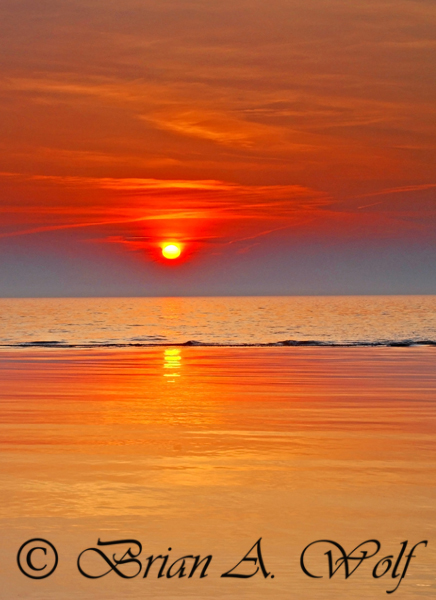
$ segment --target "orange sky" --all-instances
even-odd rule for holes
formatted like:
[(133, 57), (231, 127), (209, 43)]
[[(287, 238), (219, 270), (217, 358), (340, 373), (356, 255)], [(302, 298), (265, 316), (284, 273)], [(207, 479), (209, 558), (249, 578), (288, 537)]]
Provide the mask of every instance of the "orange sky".
[[(434, 250), (436, 227), (435, 120), (436, 5), (430, 0), (361, 1), (317, 0), (224, 0), (216, 4), (205, 0), (66, 0), (3, 0), (0, 7), (1, 73), (0, 108), (0, 295), (175, 293), (362, 293), (358, 283), (368, 279), (373, 263), (390, 274), (395, 256), (408, 249), (389, 287), (367, 284), (366, 292), (435, 292)], [(156, 248), (165, 239), (183, 242), (187, 259), (179, 273), (156, 264)], [(277, 272), (264, 289), (258, 286), (256, 267), (260, 260), (266, 273)], [(110, 264), (124, 274), (118, 287), (114, 284)], [(319, 271), (327, 272), (330, 264), (329, 285), (319, 285)], [(242, 273), (247, 275), (244, 289), (237, 286)], [(280, 287), (285, 277), (296, 284)], [(340, 271), (337, 287), (330, 285)], [(214, 270), (214, 286), (207, 277)], [(235, 273), (227, 276), (230, 262)]]

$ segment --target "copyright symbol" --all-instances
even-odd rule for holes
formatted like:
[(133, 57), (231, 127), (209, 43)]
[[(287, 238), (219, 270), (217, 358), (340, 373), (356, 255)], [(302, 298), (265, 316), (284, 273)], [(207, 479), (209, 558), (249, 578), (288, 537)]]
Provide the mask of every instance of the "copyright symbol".
[(39, 538), (35, 538), (25, 542), (20, 548), (17, 555), (17, 563), (20, 570), (25, 576), (34, 579), (43, 579), (50, 576), (56, 569), (58, 562), (58, 554), (54, 546), (46, 540)]

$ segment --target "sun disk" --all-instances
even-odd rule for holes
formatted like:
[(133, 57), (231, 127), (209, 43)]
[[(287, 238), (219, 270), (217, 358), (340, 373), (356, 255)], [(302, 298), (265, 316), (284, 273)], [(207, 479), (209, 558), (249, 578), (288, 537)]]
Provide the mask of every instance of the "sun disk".
[(162, 253), (165, 258), (170, 259), (175, 259), (179, 257), (181, 253), (181, 249), (178, 245), (174, 244), (170, 244), (165, 246), (162, 248)]

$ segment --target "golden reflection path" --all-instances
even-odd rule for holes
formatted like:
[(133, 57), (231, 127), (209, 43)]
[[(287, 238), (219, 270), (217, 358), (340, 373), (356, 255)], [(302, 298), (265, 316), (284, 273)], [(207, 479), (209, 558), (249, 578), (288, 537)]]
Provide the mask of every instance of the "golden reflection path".
[(175, 383), (176, 379), (181, 376), (180, 372), (182, 359), (181, 354), (181, 350), (177, 348), (170, 348), (164, 350), (164, 369), (172, 372), (164, 372), (164, 377), (166, 377), (168, 383)]

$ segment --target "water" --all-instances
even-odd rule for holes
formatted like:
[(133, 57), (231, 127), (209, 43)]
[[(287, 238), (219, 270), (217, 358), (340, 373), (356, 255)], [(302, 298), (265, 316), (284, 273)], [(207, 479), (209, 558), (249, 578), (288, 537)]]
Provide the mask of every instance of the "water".
[[(2, 488), (0, 559), (3, 574), (0, 598), (32, 598), (36, 600), (101, 600), (156, 598), (218, 600), (304, 599), (329, 600), (381, 598), (398, 583), (390, 577), (372, 578), (373, 559), (347, 580), (341, 570), (331, 581), (326, 574), (325, 547), (309, 560), (324, 578), (312, 580), (301, 571), (298, 557), (308, 544), (318, 539), (333, 539), (349, 551), (371, 537), (383, 545), (379, 556), (397, 556), (404, 539), (412, 545), (428, 539), (428, 548), (418, 548), (409, 571), (394, 598), (435, 598), (436, 523), (436, 370), (436, 342), (436, 296), (401, 297), (311, 297), (100, 299), (0, 299), (0, 483)], [(214, 555), (207, 579), (142, 577), (126, 580), (112, 573), (94, 582), (79, 575), (76, 559), (85, 548), (94, 547), (98, 541), (135, 539), (143, 543), (142, 561), (152, 554), (191, 555)], [(17, 551), (25, 541), (35, 538), (48, 539), (59, 551), (59, 567), (51, 577), (36, 582), (23, 576), (16, 564)], [(219, 576), (235, 565), (261, 536), (265, 562), (275, 579), (226, 580)], [(378, 347), (282, 347), (296, 345)], [(45, 559), (38, 550), (34, 559)]]
[[(435, 599), (436, 531), (436, 393), (435, 348), (293, 348), (157, 347), (149, 348), (52, 349), (42, 348), (2, 350), (0, 364), (0, 528), (1, 599), (26, 598), (36, 600), (107, 600), (157, 598), (176, 600), (349, 600), (382, 599), (399, 582), (388, 575), (377, 580), (371, 576), (376, 560), (368, 560), (347, 580), (343, 568), (329, 581), (324, 545), (311, 555), (309, 564), (324, 578), (311, 580), (299, 566), (299, 555), (311, 541), (330, 538), (349, 551), (372, 537), (383, 545), (378, 557), (398, 556), (401, 542), (409, 539), (409, 548), (425, 539), (429, 546), (418, 548), (405, 579), (392, 597), (406, 600)], [(83, 578), (75, 565), (84, 548), (94, 547), (98, 541), (134, 539), (143, 543), (142, 561), (152, 555), (214, 555), (208, 578), (158, 579), (155, 568), (150, 576), (126, 580), (113, 573), (95, 581)], [(47, 538), (59, 551), (59, 567), (53, 575), (39, 582), (24, 577), (17, 568), (16, 557), (21, 544), (33, 538)], [(220, 575), (235, 565), (261, 536), (265, 565), (276, 578), (241, 580), (222, 579)], [(96, 557), (94, 573), (107, 572), (107, 565)], [(35, 560), (46, 558), (37, 550)]]
[(57, 346), (61, 347), (94, 346), (140, 346), (196, 344), (209, 345), (382, 345), (436, 345), (436, 296), (358, 296), (354, 297), (226, 297), (204, 298), (97, 298), (65, 299), (0, 299), (0, 346)]

